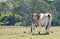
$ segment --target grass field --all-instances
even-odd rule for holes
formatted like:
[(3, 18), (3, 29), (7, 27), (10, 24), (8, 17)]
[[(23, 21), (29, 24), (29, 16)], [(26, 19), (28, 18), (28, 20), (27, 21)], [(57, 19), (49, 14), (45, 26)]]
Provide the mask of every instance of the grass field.
[[(10, 27), (5, 28), (7, 27), (0, 27), (0, 39), (60, 39), (60, 27), (51, 27), (50, 30), (51, 31), (54, 33), (49, 32), (51, 33), (48, 35), (32, 35), (32, 33), (30, 31), (30, 27), (25, 28), (27, 27), (16, 27), (10, 28), (12, 27), (8, 28)], [(26, 33), (24, 33), (25, 30)], [(37, 30), (38, 30), (38, 29), (37, 28)]]

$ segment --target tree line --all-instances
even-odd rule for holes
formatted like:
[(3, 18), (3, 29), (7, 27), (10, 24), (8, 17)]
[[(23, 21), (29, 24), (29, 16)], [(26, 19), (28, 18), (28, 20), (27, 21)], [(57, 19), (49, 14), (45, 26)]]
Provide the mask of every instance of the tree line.
[(33, 21), (32, 20), (32, 14), (35, 13), (39, 13), (37, 14), (42, 13), (47, 13), (47, 12), (51, 13), (53, 18), (52, 19), (52, 24), (50, 25), (57, 26), (58, 25), (59, 27), (60, 23), (60, 0), (55, 0), (51, 1), (45, 0), (17, 0), (19, 1), (15, 0), (8, 0), (5, 2), (0, 2), (0, 25), (8, 25), (21, 26), (30, 26)]

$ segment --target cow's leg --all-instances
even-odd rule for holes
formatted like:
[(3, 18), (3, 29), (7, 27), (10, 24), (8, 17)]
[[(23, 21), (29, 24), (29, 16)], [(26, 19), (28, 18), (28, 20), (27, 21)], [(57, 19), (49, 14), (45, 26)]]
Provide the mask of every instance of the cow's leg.
[(50, 20), (48, 24), (47, 22), (46, 29), (46, 34), (49, 34), (49, 30), (51, 25), (51, 21)]
[(48, 30), (48, 26), (46, 22), (45, 27), (45, 34), (49, 34)]
[(46, 34), (49, 34), (49, 29), (51, 27), (47, 25), (46, 28)]
[(31, 31), (33, 35), (36, 33), (35, 26), (35, 24), (32, 24)]
[(41, 25), (39, 21), (39, 30), (38, 34), (40, 34), (41, 29)]

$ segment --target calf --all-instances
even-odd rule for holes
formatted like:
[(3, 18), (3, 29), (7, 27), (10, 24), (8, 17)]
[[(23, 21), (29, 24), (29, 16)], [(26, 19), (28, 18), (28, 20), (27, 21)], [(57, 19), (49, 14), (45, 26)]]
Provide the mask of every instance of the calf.
[[(45, 26), (45, 28), (46, 32), (44, 33), (49, 34), (49, 29), (51, 25), (52, 17), (53, 16), (49, 13), (44, 14), (42, 13), (38, 14), (34, 13), (33, 16), (34, 21), (38, 22), (38, 24), (40, 28), (41, 31), (41, 27)], [(40, 31), (39, 32), (40, 34)]]

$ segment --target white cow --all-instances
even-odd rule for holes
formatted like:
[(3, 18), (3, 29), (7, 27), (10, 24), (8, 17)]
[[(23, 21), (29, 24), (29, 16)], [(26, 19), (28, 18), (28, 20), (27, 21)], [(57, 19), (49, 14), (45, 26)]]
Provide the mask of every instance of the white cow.
[[(42, 13), (38, 14), (34, 13), (33, 16), (34, 21), (38, 22), (38, 24), (40, 28), (41, 31), (41, 27), (44, 26), (45, 26), (46, 32), (46, 34), (49, 34), (49, 29), (51, 25), (52, 17), (53, 16), (49, 13), (44, 14)], [(33, 30), (33, 29), (32, 28), (32, 30)], [(40, 32), (39, 31), (39, 33), (40, 33)]]

